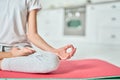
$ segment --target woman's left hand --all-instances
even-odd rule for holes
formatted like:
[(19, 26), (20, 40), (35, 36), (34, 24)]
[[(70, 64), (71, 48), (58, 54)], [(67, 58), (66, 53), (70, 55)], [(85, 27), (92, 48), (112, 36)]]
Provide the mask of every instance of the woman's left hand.
[[(75, 53), (76, 51), (76, 47), (75, 49), (73, 45), (67, 45), (61, 48), (56, 49), (55, 52), (58, 57), (62, 60), (65, 59), (63, 60), (70, 59)], [(68, 51), (68, 49), (71, 49), (71, 51)]]

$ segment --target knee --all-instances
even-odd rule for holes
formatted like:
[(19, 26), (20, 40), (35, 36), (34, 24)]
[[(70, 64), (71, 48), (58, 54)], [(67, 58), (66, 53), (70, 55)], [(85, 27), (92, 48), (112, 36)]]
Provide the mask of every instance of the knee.
[(41, 57), (43, 58), (43, 62), (41, 63), (43, 63), (41, 67), (42, 67), (42, 73), (49, 73), (56, 70), (59, 66), (59, 62), (60, 60), (59, 59), (55, 54), (51, 53), (47, 53), (43, 55), (45, 56)]
[(58, 57), (55, 55), (53, 54), (49, 56), (46, 62), (46, 68), (45, 73), (48, 73), (56, 70), (59, 66), (59, 61), (60, 61)]
[(50, 65), (49, 63), (45, 73), (49, 73), (54, 71), (57, 70), (57, 69), (59, 65), (58, 63), (51, 63)]
[(55, 62), (47, 63), (49, 62), (51, 61), (49, 61), (45, 63), (44, 64), (43, 63), (41, 67), (41, 64), (39, 68), (35, 68), (37, 69), (36, 72), (39, 73), (49, 73), (54, 71), (58, 69), (59, 65), (58, 61), (56, 64), (56, 62), (54, 63)]

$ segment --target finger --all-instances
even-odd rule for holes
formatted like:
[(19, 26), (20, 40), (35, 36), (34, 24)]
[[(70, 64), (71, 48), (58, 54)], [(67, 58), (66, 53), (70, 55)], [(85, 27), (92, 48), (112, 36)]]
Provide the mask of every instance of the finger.
[(75, 54), (76, 48), (70, 53), (69, 52), (69, 56), (65, 59), (69, 59)]
[(23, 56), (27, 56), (33, 53), (27, 51), (26, 52), (22, 50), (21, 49), (20, 54)]
[(67, 50), (69, 48), (74, 48), (73, 45), (70, 44), (70, 45), (65, 46), (64, 49)]
[(75, 54), (76, 50), (76, 48), (75, 48), (69, 53), (65, 53), (70, 55), (65, 56), (67, 57), (63, 59), (65, 60), (68, 59), (69, 59)]
[(75, 48), (69, 53), (70, 55), (71, 58), (75, 53), (76, 51), (76, 48)]
[(35, 51), (33, 48), (27, 47), (25, 48)]
[(70, 59), (71, 58), (70, 54), (66, 59)]
[(33, 52), (33, 53), (36, 52), (33, 48), (27, 47), (25, 47)]
[(66, 53), (70, 53), (75, 49), (73, 45), (71, 45), (66, 51)]

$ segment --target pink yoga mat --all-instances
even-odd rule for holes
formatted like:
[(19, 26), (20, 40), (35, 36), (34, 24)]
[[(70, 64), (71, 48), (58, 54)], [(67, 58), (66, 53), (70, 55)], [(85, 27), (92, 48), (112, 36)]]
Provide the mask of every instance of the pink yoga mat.
[(100, 77), (115, 76), (120, 76), (120, 67), (118, 67), (112, 64), (102, 60), (96, 59), (86, 59), (82, 60), (73, 60), (65, 61), (61, 61), (60, 64), (59, 68), (55, 71), (51, 73), (45, 74), (39, 74), (41, 73), (35, 74), (28, 73), (14, 72), (4, 71), (0, 71), (0, 78), (96, 78)]

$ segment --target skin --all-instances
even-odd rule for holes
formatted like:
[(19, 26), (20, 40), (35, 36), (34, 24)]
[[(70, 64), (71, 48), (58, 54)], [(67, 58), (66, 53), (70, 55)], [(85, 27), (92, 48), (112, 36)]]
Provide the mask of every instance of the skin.
[[(27, 36), (29, 40), (32, 43), (39, 48), (45, 51), (52, 52), (52, 53), (57, 55), (61, 61), (63, 59), (68, 59), (72, 57), (74, 54), (76, 50), (76, 48), (71, 44), (66, 45), (57, 49), (52, 47), (53, 46), (51, 46), (38, 34), (37, 29), (37, 20), (36, 22), (37, 12), (39, 11), (35, 10), (33, 10), (29, 12), (28, 19), (28, 27)], [(10, 52), (0, 52), (0, 65), (2, 61), (2, 59), (7, 58), (16, 57), (23, 56), (27, 56), (34, 53), (36, 51), (29, 49), (31, 48), (25, 48), (21, 49), (17, 48), (12, 48)], [(67, 52), (67, 48), (68, 49), (71, 48), (71, 51), (69, 52)]]

